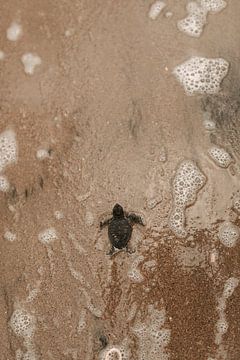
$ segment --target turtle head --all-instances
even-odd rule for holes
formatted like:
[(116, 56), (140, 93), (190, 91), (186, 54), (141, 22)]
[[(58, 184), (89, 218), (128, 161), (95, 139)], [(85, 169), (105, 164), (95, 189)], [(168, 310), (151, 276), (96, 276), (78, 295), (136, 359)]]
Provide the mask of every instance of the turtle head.
[(113, 208), (113, 217), (119, 218), (123, 218), (124, 216), (124, 212), (122, 206), (118, 204), (114, 204), (116, 205)]

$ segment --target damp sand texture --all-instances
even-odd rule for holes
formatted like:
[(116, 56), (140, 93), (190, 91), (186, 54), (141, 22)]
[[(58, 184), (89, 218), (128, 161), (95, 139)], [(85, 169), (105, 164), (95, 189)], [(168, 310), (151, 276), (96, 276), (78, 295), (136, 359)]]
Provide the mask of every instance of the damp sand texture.
[[(13, 0), (9, 2), (1, 1), (0, 41), (0, 213), (0, 359), (7, 360), (166, 360), (240, 360), (240, 285), (240, 157), (239, 60), (240, 27), (239, 22), (240, 2), (227, 0), (163, 1), (124, 0), (120, 2), (108, 1), (78, 0), (54, 2), (45, 1)], [(135, 225), (129, 242), (130, 254), (123, 249), (112, 256), (106, 255), (110, 247), (106, 227), (100, 231), (99, 222), (111, 215), (111, 210), (117, 202), (126, 210), (142, 217), (145, 226)]]

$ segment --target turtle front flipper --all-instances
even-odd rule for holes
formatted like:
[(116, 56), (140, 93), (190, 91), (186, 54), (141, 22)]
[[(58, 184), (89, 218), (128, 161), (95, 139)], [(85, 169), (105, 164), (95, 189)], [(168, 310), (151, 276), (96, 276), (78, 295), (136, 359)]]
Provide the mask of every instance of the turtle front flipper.
[(134, 213), (129, 213), (127, 216), (127, 218), (130, 222), (142, 225), (144, 226), (143, 220), (142, 220), (141, 216), (137, 215)]
[(113, 218), (110, 218), (106, 219), (104, 221), (100, 221), (100, 229), (101, 229), (106, 226), (109, 225), (112, 219)]

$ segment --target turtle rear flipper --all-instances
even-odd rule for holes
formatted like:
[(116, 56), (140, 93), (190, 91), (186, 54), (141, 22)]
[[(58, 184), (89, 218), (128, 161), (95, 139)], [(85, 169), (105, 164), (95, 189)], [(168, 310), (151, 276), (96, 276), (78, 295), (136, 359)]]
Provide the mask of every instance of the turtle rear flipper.
[(113, 245), (111, 248), (106, 254), (110, 256), (114, 254), (116, 251)]

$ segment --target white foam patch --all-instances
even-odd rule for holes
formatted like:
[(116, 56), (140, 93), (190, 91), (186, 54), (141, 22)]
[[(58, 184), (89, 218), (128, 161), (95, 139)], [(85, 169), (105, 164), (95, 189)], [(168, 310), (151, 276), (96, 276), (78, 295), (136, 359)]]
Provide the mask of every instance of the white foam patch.
[(216, 324), (215, 343), (215, 344), (219, 346), (219, 351), (221, 345), (223, 336), (228, 330), (228, 324), (227, 322), (225, 313), (227, 305), (227, 299), (232, 296), (233, 293), (236, 288), (239, 284), (239, 279), (238, 279), (234, 277), (230, 277), (225, 282), (223, 291), (222, 296), (218, 299), (218, 303), (217, 310), (219, 314), (219, 318)]
[(130, 305), (129, 311), (128, 313), (127, 322), (131, 322), (135, 317), (137, 309), (137, 305), (136, 303), (132, 303), (134, 304)]
[(36, 154), (37, 159), (42, 160), (43, 160), (49, 157), (49, 153), (48, 150), (44, 149), (39, 149)]
[(138, 283), (143, 281), (145, 279), (138, 268), (139, 263), (143, 261), (144, 259), (144, 257), (143, 256), (139, 256), (135, 258), (128, 272), (128, 277), (134, 282)]
[(152, 270), (156, 269), (157, 264), (156, 260), (150, 260), (146, 262), (145, 262), (143, 266), (145, 270), (149, 271)]
[(155, 1), (151, 6), (148, 14), (149, 18), (153, 20), (157, 19), (157, 18), (160, 14), (163, 9), (166, 5), (165, 2), (161, 1)]
[[(101, 317), (103, 312), (101, 308), (100, 307), (98, 308), (94, 305), (90, 295), (88, 293), (83, 286), (81, 290), (84, 295), (86, 299), (86, 307), (94, 316), (98, 318)], [(98, 301), (98, 305), (101, 306), (101, 305)], [(96, 297), (95, 300), (96, 302)]]
[(17, 349), (15, 353), (15, 360), (22, 360), (23, 353), (21, 349)]
[(233, 293), (236, 288), (239, 284), (239, 279), (234, 277), (230, 277), (225, 283), (224, 285), (223, 296), (226, 299), (232, 296)]
[(0, 60), (4, 60), (5, 58), (5, 54), (1, 49), (0, 51)]
[(11, 242), (15, 241), (17, 237), (16, 238), (16, 234), (11, 232), (12, 231), (6, 231), (4, 234), (4, 239)]
[(220, 11), (226, 7), (226, 2), (222, 0), (198, 0), (194, 2), (189, 2), (186, 9), (187, 11), (187, 16), (183, 19), (178, 21), (177, 25), (179, 30), (188, 35), (194, 37), (200, 37), (207, 22), (207, 16), (209, 11), (216, 13)]
[(12, 22), (10, 26), (7, 30), (7, 39), (10, 41), (15, 41), (19, 40), (22, 35), (23, 31), (22, 32), (22, 27), (19, 23), (15, 22)]
[(23, 355), (22, 360), (39, 360), (39, 356), (36, 353), (34, 349), (31, 349), (29, 350)]
[(196, 201), (199, 190), (203, 187), (207, 180), (204, 174), (200, 170), (194, 162), (190, 160), (184, 160), (179, 166), (177, 170), (174, 178), (172, 187), (173, 195), (173, 199), (172, 210), (169, 219), (169, 226), (176, 236), (180, 237), (184, 237), (188, 234), (185, 228), (185, 213), (186, 207), (192, 205)]
[(169, 358), (169, 352), (165, 349), (168, 345), (170, 341), (171, 335), (171, 330), (167, 328), (163, 328), (166, 318), (166, 314), (165, 309), (159, 310), (155, 309), (153, 305), (148, 305), (148, 313), (144, 323), (140, 322), (140, 320), (135, 321), (134, 327), (132, 329), (135, 334), (138, 338), (138, 360), (143, 360), (147, 359), (149, 360), (164, 359), (164, 360)]
[(235, 225), (228, 221), (226, 221), (222, 223), (219, 228), (218, 235), (219, 239), (223, 245), (230, 248), (235, 246), (239, 238), (240, 233), (240, 229)]
[(43, 244), (47, 244), (51, 243), (57, 239), (58, 238), (56, 230), (52, 227), (47, 229), (46, 229), (39, 233), (38, 237), (39, 241), (43, 243)]
[(42, 62), (40, 57), (38, 55), (30, 53), (25, 53), (21, 58), (21, 60), (24, 66), (24, 70), (26, 74), (31, 75), (33, 75), (36, 67), (37, 66), (41, 65)]
[(215, 12), (219, 12), (223, 10), (227, 5), (226, 1), (222, 0), (200, 0), (200, 4), (205, 10)]
[(218, 300), (217, 311), (220, 313), (218, 314), (223, 314), (225, 312), (227, 305), (226, 300), (227, 299), (223, 296), (219, 298)]
[(29, 284), (28, 284), (27, 288), (29, 292), (28, 296), (27, 297), (26, 302), (32, 302), (35, 298), (36, 300), (36, 298), (40, 291), (41, 282), (42, 281), (38, 280), (35, 287), (33, 288), (31, 288)]
[(139, 283), (143, 281), (144, 279), (143, 275), (142, 275), (138, 269), (133, 269), (128, 272), (128, 276), (131, 280), (132, 281), (136, 283)]
[(110, 349), (109, 349), (106, 354), (104, 358), (104, 360), (114, 360), (112, 359), (122, 360), (122, 356), (120, 350), (118, 348), (114, 347)]
[(216, 146), (212, 146), (208, 151), (208, 154), (210, 158), (214, 161), (216, 165), (223, 168), (227, 168), (233, 161), (232, 157), (231, 157), (225, 149)]
[(194, 37), (198, 37), (202, 34), (203, 28), (206, 23), (207, 17), (207, 11), (194, 2), (188, 4), (187, 9), (188, 14), (186, 18), (183, 19), (178, 21), (177, 25), (179, 30), (190, 36)]
[(200, 94), (213, 94), (217, 93), (220, 89), (220, 85), (223, 79), (227, 74), (229, 65), (227, 61), (221, 58), (207, 58), (194, 56), (188, 60), (174, 68), (173, 73), (184, 88), (185, 92), (189, 95)]
[(0, 134), (0, 172), (4, 170), (5, 167), (17, 161), (17, 146), (15, 134), (12, 130), (6, 130)]
[(28, 338), (32, 336), (35, 330), (35, 325), (36, 321), (34, 316), (30, 314), (24, 309), (18, 309), (13, 312), (13, 313), (10, 320), (10, 325), (13, 331), (17, 336), (25, 338)]
[(9, 182), (6, 176), (0, 175), (0, 191), (5, 192), (7, 192), (9, 190), (10, 186)]

